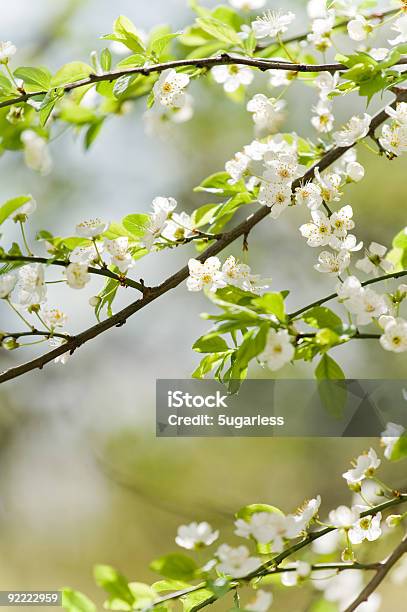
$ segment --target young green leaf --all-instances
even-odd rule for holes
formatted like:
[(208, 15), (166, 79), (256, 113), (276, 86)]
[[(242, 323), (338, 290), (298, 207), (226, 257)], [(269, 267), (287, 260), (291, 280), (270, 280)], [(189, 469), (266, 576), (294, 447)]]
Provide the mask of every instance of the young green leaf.
[(30, 201), (32, 197), (28, 195), (26, 196), (20, 196), (16, 198), (9, 200), (3, 204), (0, 208), (0, 225), (14, 213), (18, 209), (26, 203)]
[(69, 588), (64, 588), (62, 591), (62, 607), (69, 612), (96, 612), (97, 609), (95, 605), (88, 597), (79, 591), (75, 591)]
[(107, 565), (97, 565), (94, 569), (94, 576), (96, 583), (100, 586), (113, 598), (123, 601), (132, 606), (135, 600), (135, 598), (128, 585), (128, 582), (125, 577), (112, 567)]
[(196, 563), (192, 558), (180, 553), (172, 553), (155, 560), (150, 564), (150, 567), (153, 571), (158, 573), (166, 578), (177, 580), (183, 580), (187, 581), (195, 578), (198, 567)]

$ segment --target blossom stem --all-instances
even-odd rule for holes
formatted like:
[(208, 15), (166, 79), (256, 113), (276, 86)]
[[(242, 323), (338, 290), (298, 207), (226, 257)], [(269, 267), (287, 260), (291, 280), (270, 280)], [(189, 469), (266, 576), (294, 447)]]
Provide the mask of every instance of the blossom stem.
[(34, 328), (30, 323), (18, 310), (12, 303), (10, 299), (11, 298), (6, 298), (7, 303), (8, 303), (11, 308), (24, 323), (32, 330), (34, 330)]
[(33, 256), (33, 254), (29, 246), (28, 245), (24, 228), (24, 223), (21, 221), (19, 221), (19, 223), (22, 235), (24, 245), (27, 251), (27, 253), (29, 257)]

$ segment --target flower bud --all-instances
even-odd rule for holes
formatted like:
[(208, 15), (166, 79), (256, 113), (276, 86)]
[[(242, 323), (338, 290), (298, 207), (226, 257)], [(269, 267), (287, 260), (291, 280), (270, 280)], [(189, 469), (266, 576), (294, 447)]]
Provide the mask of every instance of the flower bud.
[(13, 350), (19, 347), (20, 345), (14, 338), (10, 337), (7, 337), (2, 340), (2, 347), (6, 350)]
[(100, 304), (101, 300), (102, 299), (98, 296), (92, 296), (89, 300), (89, 304), (90, 306), (95, 308)]
[(29, 313), (37, 313), (39, 312), (41, 307), (40, 306), (39, 304), (33, 304), (29, 306), (27, 310), (28, 310)]
[(386, 522), (387, 526), (390, 528), (394, 528), (398, 526), (401, 522), (403, 518), (401, 515), (391, 515), (387, 517)]
[(355, 556), (353, 551), (352, 548), (348, 547), (342, 551), (341, 558), (343, 562), (354, 562), (355, 560)]

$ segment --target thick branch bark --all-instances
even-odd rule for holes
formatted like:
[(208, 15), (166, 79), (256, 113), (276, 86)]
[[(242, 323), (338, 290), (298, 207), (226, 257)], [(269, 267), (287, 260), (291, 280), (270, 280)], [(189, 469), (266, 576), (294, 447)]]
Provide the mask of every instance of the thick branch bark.
[[(8, 370), (0, 375), (0, 383), (11, 380), (37, 368), (42, 369), (45, 365), (66, 352), (72, 353), (85, 343), (115, 326), (119, 327), (126, 323), (127, 319), (184, 281), (189, 276), (189, 268), (185, 266), (158, 286), (154, 288), (144, 288), (143, 298), (134, 302), (108, 319), (71, 338), (67, 343), (31, 361)], [(210, 257), (217, 255), (238, 238), (242, 236), (247, 236), (254, 227), (269, 215), (270, 209), (264, 205), (260, 209), (230, 231), (226, 232), (197, 258), (203, 262)], [(345, 147), (333, 147), (301, 177), (292, 184), (293, 191), (302, 184), (313, 179), (317, 167), (322, 172), (334, 163), (347, 151), (354, 145)], [(387, 115), (383, 109), (372, 120), (371, 128), (369, 133), (374, 133), (378, 126), (387, 119)], [(397, 95), (392, 105), (394, 108), (399, 101), (407, 101), (407, 90), (401, 90)]]

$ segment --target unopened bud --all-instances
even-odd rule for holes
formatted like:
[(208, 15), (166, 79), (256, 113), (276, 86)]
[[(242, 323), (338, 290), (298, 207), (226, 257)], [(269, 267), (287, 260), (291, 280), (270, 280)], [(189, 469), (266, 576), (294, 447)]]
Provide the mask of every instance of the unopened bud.
[(40, 310), (40, 305), (38, 304), (32, 304), (34, 305), (30, 305), (27, 310), (28, 310), (29, 313), (38, 313)]
[(89, 304), (90, 306), (95, 308), (100, 304), (101, 300), (102, 299), (98, 296), (92, 296), (89, 300)]
[(401, 522), (403, 517), (400, 515), (391, 515), (386, 519), (386, 523), (389, 528), (394, 528), (398, 526)]
[(355, 556), (353, 551), (352, 548), (348, 547), (342, 551), (341, 558), (343, 562), (354, 562), (355, 560)]
[(13, 350), (19, 347), (20, 346), (19, 344), (14, 338), (10, 337), (7, 337), (2, 340), (2, 347), (6, 350)]

